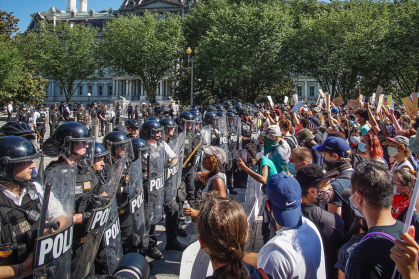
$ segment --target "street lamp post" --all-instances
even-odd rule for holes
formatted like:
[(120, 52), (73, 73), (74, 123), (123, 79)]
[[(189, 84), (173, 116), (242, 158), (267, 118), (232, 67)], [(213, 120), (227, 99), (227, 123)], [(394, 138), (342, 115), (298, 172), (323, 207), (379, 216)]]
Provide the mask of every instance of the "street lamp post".
[(88, 98), (88, 102), (87, 107), (90, 108), (90, 99), (91, 93), (90, 92), (87, 94)]
[[(193, 78), (194, 62), (196, 62), (196, 58), (193, 57), (191, 48), (189, 46), (188, 48), (186, 51), (186, 52), (188, 55), (188, 63), (191, 63), (191, 88), (190, 105), (190, 109), (192, 109), (193, 105), (193, 87), (194, 81), (193, 83)], [(195, 55), (198, 54), (198, 48), (194, 48), (196, 49), (194, 51)]]

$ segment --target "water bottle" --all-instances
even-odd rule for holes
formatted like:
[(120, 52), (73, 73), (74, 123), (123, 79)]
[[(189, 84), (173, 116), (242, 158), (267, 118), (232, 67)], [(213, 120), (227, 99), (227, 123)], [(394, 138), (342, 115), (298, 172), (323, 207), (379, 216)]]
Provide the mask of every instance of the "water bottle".
[[(190, 224), (192, 221), (192, 217), (190, 216), (185, 216), (184, 221), (185, 224)], [(184, 201), (183, 209), (188, 208), (190, 208), (190, 206), (188, 202), (189, 201)]]

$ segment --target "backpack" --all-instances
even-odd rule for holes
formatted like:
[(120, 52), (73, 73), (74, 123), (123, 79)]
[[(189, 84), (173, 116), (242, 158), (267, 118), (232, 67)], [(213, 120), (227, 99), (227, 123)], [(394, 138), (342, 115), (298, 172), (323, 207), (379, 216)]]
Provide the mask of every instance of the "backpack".
[(290, 136), (288, 136), (284, 137), (284, 139), (288, 144), (289, 145), (291, 150), (293, 150), (295, 148), (301, 147), (298, 144), (298, 142), (295, 136), (293, 135)]

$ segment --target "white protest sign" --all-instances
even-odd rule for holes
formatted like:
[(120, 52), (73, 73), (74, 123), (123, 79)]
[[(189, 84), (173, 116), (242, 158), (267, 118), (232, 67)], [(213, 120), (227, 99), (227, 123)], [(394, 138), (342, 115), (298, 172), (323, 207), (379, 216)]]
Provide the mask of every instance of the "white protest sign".
[(273, 101), (271, 97), (271, 96), (267, 96), (269, 102), (273, 109), (274, 105)]
[(293, 108), (292, 107), (291, 112), (293, 112), (298, 113), (299, 111), (299, 110), (304, 103), (304, 101), (300, 101), (298, 102), (297, 102)]
[(248, 220), (249, 228), (253, 224), (258, 215), (262, 205), (263, 200), (262, 189), (261, 191), (262, 184), (256, 181), (256, 180), (249, 176), (248, 180), (246, 193), (244, 206), (243, 207)]
[(293, 97), (294, 103), (297, 104), (298, 102), (298, 94), (294, 94)]
[(179, 278), (188, 279), (192, 278), (195, 279), (203, 279), (208, 276), (213, 274), (213, 268), (209, 257), (205, 250), (200, 249), (200, 244), (198, 240), (187, 247), (185, 251), (183, 252), (181, 262)]
[(284, 99), (284, 104), (287, 104), (288, 102), (288, 96), (285, 96)]
[(326, 94), (326, 100), (327, 112), (330, 112), (330, 94)]

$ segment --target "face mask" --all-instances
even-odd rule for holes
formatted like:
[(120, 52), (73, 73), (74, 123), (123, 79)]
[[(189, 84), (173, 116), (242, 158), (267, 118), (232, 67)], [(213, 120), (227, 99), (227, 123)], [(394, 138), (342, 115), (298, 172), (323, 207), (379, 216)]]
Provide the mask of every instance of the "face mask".
[(317, 189), (318, 193), (316, 197), (317, 202), (320, 204), (325, 205), (332, 199), (333, 195), (333, 189), (325, 190), (327, 191), (323, 190)]
[(351, 136), (350, 139), (353, 144), (358, 144), (360, 141), (360, 137), (357, 137)]
[(352, 203), (352, 197), (355, 195), (356, 191), (350, 198), (350, 206), (351, 208), (358, 217), (364, 218), (357, 209), (359, 206), (355, 209)]
[(338, 122), (337, 127), (341, 127), (341, 124), (339, 123)]
[(276, 149), (278, 147), (279, 143), (278, 141), (270, 139), (265, 136), (264, 139), (264, 153), (265, 155)]
[(367, 151), (366, 146), (366, 144), (362, 142), (359, 142), (358, 147), (358, 149), (362, 152), (366, 152)]
[(397, 155), (399, 153), (396, 148), (389, 146), (388, 145), (387, 149), (389, 156), (393, 157)]
[(397, 196), (400, 195), (397, 191), (398, 187), (396, 186), (394, 186), (394, 191), (393, 196)]
[(302, 161), (301, 163), (297, 164), (292, 163), (288, 163), (288, 170), (290, 173), (291, 174), (295, 177), (297, 172), (297, 170), (295, 168), (296, 165), (299, 165), (303, 163)]

